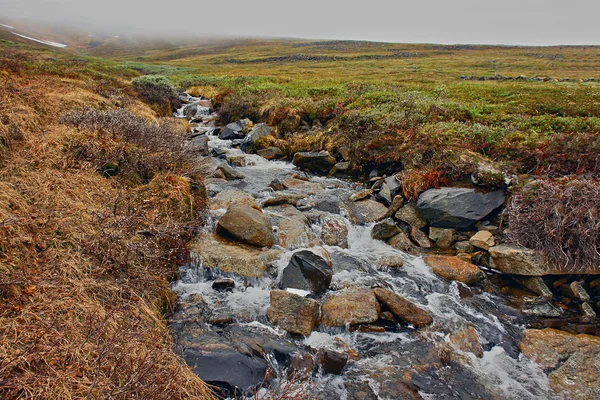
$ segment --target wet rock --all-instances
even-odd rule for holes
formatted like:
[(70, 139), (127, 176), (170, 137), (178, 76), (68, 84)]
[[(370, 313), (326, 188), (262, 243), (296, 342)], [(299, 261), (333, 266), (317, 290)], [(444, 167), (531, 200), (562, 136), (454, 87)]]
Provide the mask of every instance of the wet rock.
[(409, 254), (415, 255), (419, 254), (420, 251), (417, 246), (414, 245), (410, 239), (404, 232), (400, 232), (400, 233), (389, 239), (387, 243), (394, 248)]
[(415, 227), (411, 227), (410, 234), (410, 236), (414, 242), (418, 244), (421, 248), (431, 248), (432, 244), (426, 234), (420, 230)]
[(370, 324), (361, 324), (359, 325), (355, 325), (351, 327), (350, 327), (349, 331), (352, 332), (373, 333), (384, 333), (386, 329), (382, 326)]
[(220, 179), (224, 180), (226, 183), (226, 177), (222, 170), (218, 169), (213, 173), (213, 178)]
[(408, 203), (398, 210), (395, 215), (395, 218), (408, 224), (412, 227), (416, 227), (418, 229), (424, 228), (428, 223), (422, 218), (421, 214), (414, 203)]
[(309, 336), (312, 331), (319, 316), (319, 303), (312, 299), (302, 297), (302, 296), (281, 290), (272, 290), (270, 293), (270, 307), (267, 311), (267, 317), (271, 323), (278, 326), (291, 333), (305, 336)]
[(324, 192), (326, 190), (322, 186), (317, 183), (312, 182), (299, 179), (295, 178), (287, 178), (281, 182), (284, 188), (304, 193), (308, 195), (313, 195)]
[(495, 241), (493, 236), (490, 232), (486, 231), (479, 231), (469, 239), (469, 243), (470, 243), (475, 247), (480, 248), (487, 251), (491, 247), (495, 246)]
[(321, 230), (321, 238), (324, 244), (331, 246), (338, 246), (342, 248), (348, 248), (348, 227), (344, 219), (340, 217), (327, 216), (322, 219)]
[(245, 132), (252, 124), (251, 120), (246, 119), (240, 120), (229, 124), (223, 129), (219, 135), (219, 139), (224, 140), (240, 140), (245, 138)]
[(216, 269), (226, 273), (234, 273), (238, 275), (249, 277), (262, 277), (265, 273), (270, 263), (277, 259), (281, 252), (278, 250), (273, 250), (263, 251), (257, 248), (240, 244), (224, 239), (217, 235), (212, 233), (203, 233), (194, 238), (189, 244), (190, 250), (202, 259), (202, 263), (205, 268)]
[(296, 217), (288, 217), (286, 218), (280, 218), (277, 223), (277, 244), (282, 247), (288, 249), (296, 249), (302, 247), (310, 247), (319, 243), (316, 236), (306, 224), (304, 220)]
[(512, 278), (518, 283), (528, 290), (532, 292), (540, 295), (546, 299), (546, 300), (551, 301), (553, 297), (553, 293), (552, 292), (545, 283), (541, 277), (515, 276)]
[(321, 366), (323, 373), (328, 374), (332, 374), (341, 375), (342, 371), (348, 360), (348, 355), (345, 353), (338, 352), (331, 350), (324, 350), (321, 359)]
[(372, 189), (366, 189), (359, 192), (353, 193), (348, 199), (352, 202), (363, 200), (371, 196), (374, 192)]
[(387, 209), (384, 205), (378, 202), (371, 200), (362, 200), (360, 201), (354, 202), (349, 205), (351, 213), (351, 218), (353, 222), (357, 224), (362, 225), (381, 220)]
[(322, 151), (320, 152), (303, 152), (295, 153), (293, 159), (292, 163), (299, 168), (308, 170), (314, 172), (318, 172), (325, 173), (329, 172), (332, 167), (336, 164), (336, 160), (326, 151)]
[(209, 139), (206, 135), (199, 135), (192, 138), (187, 142), (187, 146), (189, 150), (202, 156), (209, 156), (210, 153), (208, 145)]
[(241, 173), (237, 171), (232, 167), (225, 163), (222, 163), (217, 166), (217, 170), (221, 171), (227, 180), (240, 180), (245, 178), (245, 176)]
[(243, 192), (238, 190), (225, 190), (220, 192), (212, 198), (209, 199), (208, 205), (209, 209), (214, 210), (225, 209), (229, 208), (233, 204), (245, 204), (251, 207), (258, 207), (258, 203), (257, 203), (255, 198), (249, 194)]
[(474, 354), (477, 358), (482, 358), (484, 354), (483, 348), (479, 340), (478, 332), (471, 326), (449, 335), (450, 342), (460, 350), (464, 352), (469, 352)]
[(454, 281), (459, 281), (468, 285), (472, 285), (484, 279), (486, 274), (475, 265), (466, 262), (456, 257), (450, 256), (427, 256), (424, 260), (426, 264), (430, 266), (435, 274), (447, 280)]
[(384, 214), (384, 218), (392, 217), (404, 204), (404, 199), (401, 195), (396, 195), (392, 200), (392, 201), (385, 215)]
[(466, 253), (472, 253), (474, 250), (474, 246), (468, 241), (460, 241), (454, 244), (454, 248), (459, 252)]
[(547, 260), (539, 253), (533, 250), (518, 246), (508, 245), (499, 245), (490, 248), (489, 252), (491, 259), (491, 267), (501, 272), (508, 274), (535, 276), (542, 276), (561, 272), (549, 266)]
[(240, 146), (241, 150), (247, 153), (254, 153), (255, 149), (256, 142), (259, 138), (271, 135), (272, 129), (263, 123), (258, 123), (253, 128), (244, 139)]
[(326, 212), (334, 214), (340, 214), (341, 209), (344, 207), (344, 203), (340, 199), (334, 195), (330, 194), (319, 194), (303, 199), (298, 202), (297, 206), (299, 209), (304, 211), (312, 209)]
[(235, 282), (233, 279), (227, 278), (222, 278), (224, 279), (219, 279), (215, 280), (212, 284), (212, 289), (220, 292), (227, 291), (232, 291), (235, 287)]
[(275, 191), (281, 191), (287, 189), (279, 179), (274, 179), (274, 180), (270, 182), (269, 187), (273, 189)]
[(299, 199), (300, 200), (306, 197), (302, 194), (284, 193), (276, 194), (274, 197), (266, 199), (262, 204), (263, 207), (268, 207), (280, 205), (285, 204), (290, 204), (294, 206), (298, 203)]
[(382, 202), (386, 205), (390, 205), (392, 200), (390, 189), (386, 183), (383, 183), (379, 191), (376, 196), (378, 200)]
[(280, 284), (280, 288), (293, 288), (307, 290), (313, 293), (321, 293), (326, 291), (329, 287), (333, 276), (331, 268), (327, 262), (321, 257), (309, 251), (305, 250), (294, 253), (291, 258), (289, 263), (283, 271)]
[(477, 192), (473, 189), (459, 188), (441, 188), (439, 189), (430, 189), (420, 195), (417, 202), (417, 206), (423, 217), (432, 225), (438, 227), (444, 227), (462, 229), (468, 228), (480, 220), (484, 218), (504, 203), (505, 197), (504, 192), (500, 190), (488, 193)]
[(583, 334), (577, 335), (553, 329), (544, 329), (542, 330), (525, 330), (519, 347), (525, 356), (534, 361), (547, 372), (550, 385), (553, 390), (566, 398), (573, 399), (592, 399), (600, 397), (600, 363), (597, 358), (600, 353), (600, 338)]
[(229, 207), (227, 211), (219, 220), (217, 227), (217, 232), (221, 235), (230, 235), (238, 240), (251, 245), (269, 247), (274, 245), (275, 241), (272, 225), (270, 219), (259, 209), (254, 208), (245, 204), (234, 204)]
[(282, 158), (283, 154), (282, 150), (276, 147), (268, 147), (270, 148), (261, 149), (256, 151), (256, 154), (268, 160), (272, 160)]
[(417, 328), (423, 327), (431, 324), (433, 320), (431, 316), (427, 312), (416, 305), (391, 291), (381, 288), (375, 288), (373, 291), (378, 300), (389, 308), (393, 314)]
[(371, 236), (373, 239), (385, 241), (400, 233), (401, 231), (400, 229), (392, 218), (387, 218), (375, 224), (371, 232)]
[(378, 302), (371, 289), (360, 287), (350, 287), (330, 297), (322, 306), (322, 314), (321, 323), (326, 326), (334, 326), (343, 327), (347, 325), (365, 324), (374, 323), (377, 319), (380, 311)]
[(265, 207), (263, 211), (274, 218), (284, 218), (282, 217), (292, 218), (303, 221), (307, 225), (309, 222), (307, 216), (291, 204), (281, 204), (281, 205)]
[(350, 171), (351, 167), (351, 163), (349, 162), (339, 162), (341, 163), (336, 163), (330, 171), (328, 175), (330, 176), (347, 175)]
[(382, 267), (391, 268), (401, 268), (403, 265), (403, 260), (401, 257), (397, 256), (383, 256), (378, 260), (378, 264), (382, 266)]

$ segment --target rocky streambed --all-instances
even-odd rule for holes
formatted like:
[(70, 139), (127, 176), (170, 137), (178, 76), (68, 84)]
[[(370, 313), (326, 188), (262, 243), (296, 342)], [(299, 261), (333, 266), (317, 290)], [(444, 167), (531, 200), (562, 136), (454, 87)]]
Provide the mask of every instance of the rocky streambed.
[(244, 120), (218, 128), (208, 100), (181, 96), (186, 105), (176, 115), (191, 119), (194, 129), (187, 143), (201, 156), (210, 157), (215, 175), (206, 180), (210, 212), (208, 223), (191, 243), (192, 261), (180, 267), (180, 279), (171, 286), (180, 298), (180, 308), (170, 319), (176, 348), (191, 368), (223, 397), (302, 398), (333, 399), (481, 399), (598, 398), (599, 337), (578, 333), (597, 333), (595, 306), (600, 281), (586, 276), (566, 276), (531, 251), (504, 244), (498, 213), (505, 199), (503, 191), (482, 192), (468, 188), (444, 188), (427, 191), (415, 203), (407, 202), (397, 193), (399, 185), (394, 178), (372, 175), (369, 181), (360, 183), (342, 177), (349, 162), (338, 163), (327, 153), (297, 153), (292, 163), (282, 160), (279, 149), (254, 149), (257, 138), (272, 134), (270, 127)]

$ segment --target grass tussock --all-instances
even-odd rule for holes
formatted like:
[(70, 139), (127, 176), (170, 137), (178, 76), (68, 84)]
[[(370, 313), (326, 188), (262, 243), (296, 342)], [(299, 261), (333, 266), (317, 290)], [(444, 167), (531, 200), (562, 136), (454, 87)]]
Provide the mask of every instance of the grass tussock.
[(544, 179), (525, 186), (521, 191), (513, 195), (508, 208), (510, 239), (516, 243), (542, 252), (553, 262), (574, 272), (600, 268), (600, 182), (596, 180), (570, 179), (554, 180)]
[[(100, 88), (93, 82), (111, 65), (89, 61), (84, 67), (61, 56), (49, 61), (43, 52), (1, 44), (0, 82), (7, 90), (0, 91), (0, 131), (3, 142), (0, 151), (0, 338), (0, 397), (4, 399), (140, 398), (169, 399), (211, 398), (208, 389), (174, 352), (167, 325), (162, 317), (174, 304), (167, 284), (187, 255), (184, 243), (201, 223), (204, 203), (201, 164), (183, 150), (184, 127), (161, 122), (152, 110), (131, 95), (130, 89), (115, 83), (115, 90), (107, 90), (109, 83)], [(121, 82), (129, 76), (129, 71), (112, 70), (116, 81)], [(107, 174), (106, 163), (116, 167)], [(140, 115), (154, 115), (149, 121)]]

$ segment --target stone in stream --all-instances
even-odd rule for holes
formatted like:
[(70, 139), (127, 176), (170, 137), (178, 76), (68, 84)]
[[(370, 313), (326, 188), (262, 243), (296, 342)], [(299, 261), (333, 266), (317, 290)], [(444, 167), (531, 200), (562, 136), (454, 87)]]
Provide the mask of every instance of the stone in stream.
[(282, 289), (291, 288), (307, 290), (313, 293), (321, 293), (327, 291), (331, 282), (333, 274), (330, 265), (321, 257), (310, 251), (304, 250), (293, 253), (289, 263), (284, 269), (281, 278), (280, 286)]
[(215, 280), (212, 284), (212, 289), (218, 291), (222, 292), (223, 291), (232, 291), (235, 287), (235, 282), (233, 279), (229, 278), (222, 278), (224, 279), (219, 279)]
[(524, 330), (519, 347), (525, 356), (538, 364), (547, 373), (550, 386), (562, 398), (578, 400), (596, 399), (600, 397), (600, 364), (597, 360), (600, 353), (600, 337), (583, 334), (577, 335), (553, 329), (531, 330)]
[(203, 267), (210, 269), (217, 269), (225, 273), (231, 273), (242, 276), (256, 278), (264, 276), (269, 265), (279, 257), (281, 251), (273, 249), (265, 251), (255, 247), (244, 245), (221, 238), (219, 235), (211, 233), (202, 233), (193, 239), (188, 245), (191, 252), (196, 254), (201, 258)]
[(348, 227), (345, 221), (342, 217), (332, 216), (326, 216), (322, 218), (321, 227), (321, 239), (324, 244), (331, 246), (338, 246), (342, 248), (348, 248)]
[(320, 358), (321, 367), (324, 374), (332, 374), (341, 375), (342, 371), (348, 360), (348, 354), (326, 349), (323, 352)]
[(282, 290), (272, 290), (270, 293), (270, 306), (267, 311), (267, 317), (272, 324), (277, 325), (288, 332), (305, 336), (309, 336), (313, 330), (316, 322), (319, 316), (319, 311), (320, 307), (318, 302), (312, 299), (302, 297), (302, 296)]
[(459, 252), (466, 253), (473, 253), (474, 251), (474, 246), (468, 241), (460, 241), (454, 244), (454, 248)]
[(335, 327), (343, 327), (348, 325), (365, 324), (373, 323), (377, 320), (380, 309), (379, 304), (372, 290), (364, 287), (351, 287), (333, 295), (322, 305), (322, 312), (321, 323), (326, 326)]
[(297, 208), (304, 211), (308, 210), (313, 209), (326, 212), (333, 214), (339, 214), (344, 207), (344, 203), (336, 196), (331, 194), (327, 194), (317, 194), (301, 200), (297, 204)]
[(546, 300), (551, 301), (553, 297), (553, 294), (541, 277), (517, 276), (513, 276), (513, 279), (522, 286), (528, 290), (532, 292), (540, 295), (546, 299)]
[(387, 268), (401, 268), (404, 264), (404, 262), (402, 258), (398, 256), (384, 256), (378, 259), (377, 263), (381, 266)]
[(392, 198), (390, 190), (387, 184), (383, 183), (381, 187), (376, 196), (377, 199), (385, 204), (386, 206), (391, 204)]
[(385, 241), (400, 233), (401, 231), (400, 229), (392, 218), (387, 218), (374, 225), (371, 232), (371, 236), (373, 239)]
[(217, 233), (226, 236), (230, 235), (240, 241), (254, 246), (269, 247), (274, 245), (275, 241), (272, 225), (270, 219), (259, 209), (250, 206), (246, 204), (232, 204), (224, 215), (219, 219), (217, 227)]
[(326, 151), (321, 151), (319, 152), (303, 152), (295, 153), (293, 159), (292, 163), (299, 168), (308, 170), (314, 172), (318, 172), (325, 173), (329, 172), (332, 167), (336, 164), (336, 160)]
[(258, 123), (253, 128), (244, 139), (240, 146), (241, 150), (247, 153), (251, 153), (255, 152), (255, 148), (257, 140), (263, 137), (270, 136), (273, 130), (268, 126), (264, 123)]
[(386, 213), (387, 209), (384, 205), (378, 202), (371, 200), (362, 200), (348, 204), (349, 211), (351, 212), (350, 219), (354, 224), (362, 225), (381, 220)]
[(281, 191), (286, 189), (286, 188), (279, 179), (274, 179), (269, 183), (269, 187), (275, 191)]
[(427, 312), (416, 305), (393, 292), (382, 288), (375, 288), (373, 291), (378, 300), (390, 309), (393, 314), (417, 328), (420, 328), (431, 324), (433, 320), (431, 316)]
[(423, 217), (432, 225), (438, 227), (444, 227), (461, 229), (465, 229), (470, 227), (480, 220), (484, 218), (504, 203), (505, 197), (504, 192), (500, 190), (488, 193), (477, 192), (473, 189), (461, 188), (452, 188), (446, 187), (438, 189), (429, 189), (420, 195), (417, 202), (417, 206)]
[(394, 248), (409, 254), (416, 255), (420, 253), (419, 249), (410, 239), (405, 233), (401, 231), (401, 232), (389, 239), (387, 243)]
[(479, 269), (476, 265), (471, 264), (453, 256), (428, 256), (424, 258), (425, 263), (430, 266), (435, 274), (449, 281), (459, 281), (467, 285), (471, 285), (483, 280), (486, 276), (484, 272)]
[(395, 218), (406, 223), (412, 227), (416, 227), (418, 229), (424, 228), (428, 223), (422, 218), (421, 214), (414, 203), (408, 203), (398, 210), (395, 215)]
[(318, 244), (318, 238), (306, 224), (304, 219), (297, 217), (284, 217), (282, 218), (273, 218), (277, 220), (276, 224), (277, 228), (277, 244), (286, 249), (296, 249), (302, 247), (311, 247)]
[(321, 185), (317, 183), (291, 177), (291, 178), (284, 179), (281, 183), (284, 188), (287, 189), (307, 194), (308, 195), (314, 195), (319, 193), (323, 193), (325, 190)]
[(332, 176), (347, 175), (350, 171), (351, 167), (351, 163), (346, 161), (347, 162), (344, 162), (336, 163), (333, 167), (329, 172), (328, 176)]
[(410, 234), (410, 236), (414, 242), (418, 244), (421, 248), (431, 248), (432, 244), (426, 234), (417, 228), (415, 227), (411, 227)]
[(450, 335), (449, 339), (452, 344), (461, 351), (465, 352), (469, 352), (473, 354), (478, 358), (482, 358), (484, 354), (484, 351), (479, 339), (479, 335), (473, 326), (469, 326), (461, 330)]
[(392, 200), (392, 201), (385, 215), (384, 214), (384, 218), (392, 217), (404, 204), (404, 199), (401, 195), (396, 195)]
[(270, 148), (261, 149), (256, 151), (256, 154), (268, 160), (272, 160), (281, 158), (284, 156), (282, 150), (276, 147), (268, 147)]
[(351, 196), (350, 194), (349, 200), (352, 202), (363, 200), (371, 196), (374, 192), (372, 189), (366, 189), (352, 194)]
[(468, 240), (474, 246), (482, 249), (487, 251), (491, 247), (495, 246), (495, 241), (493, 235), (488, 231), (479, 231)]
[(209, 156), (210, 151), (208, 146), (209, 138), (205, 135), (199, 135), (191, 138), (186, 143), (187, 147), (190, 151), (198, 154), (202, 156)]
[(401, 188), (400, 184), (395, 175), (392, 175), (392, 176), (385, 178), (385, 184), (387, 187), (390, 193), (390, 203), (392, 198), (399, 192)]
[(233, 204), (246, 204), (254, 208), (258, 207), (258, 203), (257, 203), (255, 198), (249, 194), (243, 192), (239, 190), (228, 189), (220, 192), (213, 197), (208, 200), (208, 205), (209, 209), (213, 210), (226, 209)]
[(224, 175), (227, 180), (240, 180), (245, 178), (245, 176), (241, 173), (237, 171), (232, 167), (226, 163), (222, 163), (217, 166), (217, 170), (220, 170)]
[(443, 229), (439, 237), (436, 241), (436, 246), (442, 249), (450, 249), (452, 246), (454, 233), (454, 229)]

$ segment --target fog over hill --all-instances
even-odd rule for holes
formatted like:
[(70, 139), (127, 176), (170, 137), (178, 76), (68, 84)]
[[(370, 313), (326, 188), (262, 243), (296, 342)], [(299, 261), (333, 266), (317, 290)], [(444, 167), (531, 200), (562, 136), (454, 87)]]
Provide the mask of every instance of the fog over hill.
[(302, 2), (286, 3), (271, 0), (180, 3), (167, 3), (154, 0), (125, 2), (113, 0), (99, 2), (88, 0), (0, 0), (0, 23), (11, 26), (11, 19), (25, 19), (56, 23), (66, 26), (84, 28), (102, 35), (187, 36), (249, 36), (368, 40), (409, 43), (468, 43), (534, 45), (600, 44), (600, 27), (595, 20), (600, 10), (600, 3), (584, 0), (571, 0), (568, 5), (558, 0), (507, 0), (500, 3), (482, 2), (474, 0), (458, 0), (454, 1), (432, 0), (422, 2), (377, 0), (368, 2), (343, 2), (307, 0)]

